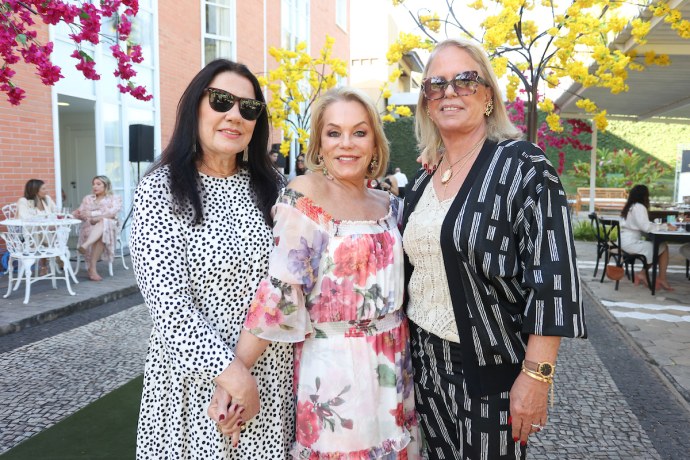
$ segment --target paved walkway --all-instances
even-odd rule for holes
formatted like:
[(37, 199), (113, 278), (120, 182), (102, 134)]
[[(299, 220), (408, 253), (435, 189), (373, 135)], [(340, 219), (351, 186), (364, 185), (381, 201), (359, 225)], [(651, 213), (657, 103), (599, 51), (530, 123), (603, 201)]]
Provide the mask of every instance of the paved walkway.
[[(0, 453), (48, 427), (142, 372), (150, 325), (146, 307), (139, 305), (116, 314), (1, 354), (0, 363), (3, 373), (0, 386)], [(530, 458), (541, 460), (553, 459), (655, 459), (676, 457), (662, 457), (655, 448), (655, 440), (649, 438), (650, 429), (638, 418), (621, 391), (621, 375), (611, 375), (603, 361), (612, 359), (593, 345), (605, 332), (600, 331), (589, 340), (564, 340), (561, 350), (556, 391), (556, 405), (550, 412), (549, 427), (530, 442)], [(585, 291), (593, 301), (605, 306), (605, 311), (595, 305), (587, 305), (591, 320), (599, 327), (608, 321), (602, 314), (609, 314), (614, 327), (625, 333), (624, 338), (644, 356), (668, 385), (670, 394), (688, 407), (686, 399), (690, 389), (690, 364), (687, 351), (690, 344), (690, 282), (684, 277), (684, 265), (672, 246), (672, 266), (669, 279), (676, 288), (675, 292), (652, 295), (649, 291), (623, 280), (617, 292), (612, 281), (592, 279), (595, 255), (594, 243), (577, 242), (578, 260)], [(48, 282), (36, 283), (29, 305), (21, 304), (23, 295), (17, 291), (8, 299), (0, 299), (0, 336), (115, 299), (136, 291), (133, 274), (116, 262), (115, 277), (96, 283), (84, 279), (75, 288), (77, 296), (70, 296), (62, 286), (53, 291)], [(6, 288), (6, 277), (1, 277), (0, 293)], [(654, 379), (654, 387), (664, 386)], [(618, 359), (625, 362), (635, 357)]]

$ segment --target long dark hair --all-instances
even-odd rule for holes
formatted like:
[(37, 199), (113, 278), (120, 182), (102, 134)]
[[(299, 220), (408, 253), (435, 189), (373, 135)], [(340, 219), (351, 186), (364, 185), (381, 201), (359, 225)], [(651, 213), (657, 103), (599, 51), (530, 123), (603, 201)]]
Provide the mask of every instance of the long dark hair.
[(628, 213), (633, 204), (639, 203), (649, 210), (650, 205), (649, 196), (649, 190), (647, 186), (640, 184), (633, 186), (628, 195), (627, 201), (624, 207), (621, 212), (621, 217), (627, 218)]
[(47, 203), (47, 199), (39, 199), (38, 195), (40, 188), (44, 185), (44, 181), (37, 179), (31, 179), (26, 182), (24, 192), (24, 198), (25, 198), (34, 202), (34, 207), (38, 209), (39, 207), (39, 201), (43, 202), (44, 208)]
[[(181, 211), (191, 205), (194, 212), (193, 223), (200, 224), (203, 220), (203, 213), (199, 188), (199, 178), (196, 163), (202, 156), (198, 128), (199, 121), (198, 110), (200, 102), (205, 95), (205, 90), (216, 76), (223, 72), (233, 72), (252, 82), (256, 100), (265, 101), (261, 88), (257, 79), (245, 65), (224, 59), (217, 59), (205, 66), (192, 80), (184, 92), (178, 104), (175, 127), (170, 142), (149, 172), (167, 165), (170, 172), (170, 185), (172, 196)], [(282, 182), (282, 178), (272, 165), (267, 152), (269, 133), (268, 111), (264, 110), (256, 121), (255, 127), (248, 148), (248, 162), (242, 160), (242, 152), (238, 153), (237, 165), (247, 167), (256, 205), (262, 213), (268, 225), (272, 225), (271, 209), (277, 198)]]

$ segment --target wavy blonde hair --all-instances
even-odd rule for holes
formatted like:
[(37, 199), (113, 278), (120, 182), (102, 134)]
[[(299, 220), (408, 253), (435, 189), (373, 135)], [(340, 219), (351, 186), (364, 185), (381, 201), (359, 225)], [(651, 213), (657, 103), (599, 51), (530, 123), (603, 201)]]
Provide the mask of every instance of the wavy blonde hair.
[[(523, 133), (515, 127), (509, 119), (504, 103), (501, 97), (497, 78), (493, 70), (485, 50), (475, 43), (460, 39), (447, 39), (437, 44), (431, 54), (423, 72), (422, 78), (426, 78), (430, 67), (439, 51), (449, 47), (456, 47), (466, 52), (480, 67), (480, 74), (487, 82), (492, 91), (494, 108), (491, 114), (486, 118), (487, 130), (487, 139), (498, 142), (508, 139), (522, 139)], [(443, 144), (440, 132), (427, 113), (427, 102), (422, 89), (420, 90), (415, 118), (415, 132), (422, 158), (431, 164), (436, 164), (440, 159), (438, 150)]]
[(95, 180), (99, 180), (103, 183), (105, 187), (104, 194), (105, 195), (107, 196), (112, 194), (112, 185), (111, 181), (107, 176), (103, 175), (96, 175), (92, 180), (92, 185)]
[(321, 147), (321, 140), (320, 136), (324, 125), (324, 113), (331, 104), (340, 101), (358, 102), (363, 106), (368, 115), (373, 133), (376, 148), (374, 155), (378, 162), (377, 166), (373, 171), (367, 168), (366, 178), (371, 179), (383, 176), (387, 167), (390, 155), (389, 144), (384, 132), (382, 121), (374, 104), (366, 94), (358, 89), (350, 87), (341, 87), (331, 89), (318, 98), (312, 110), (311, 118), (309, 144), (305, 157), (305, 166), (312, 171), (323, 172), (324, 167), (318, 160)]

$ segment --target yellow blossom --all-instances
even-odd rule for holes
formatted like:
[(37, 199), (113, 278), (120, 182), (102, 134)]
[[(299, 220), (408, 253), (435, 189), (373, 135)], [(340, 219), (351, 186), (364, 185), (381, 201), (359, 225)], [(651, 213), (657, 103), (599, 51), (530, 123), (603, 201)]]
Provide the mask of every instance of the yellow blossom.
[(408, 117), (412, 116), (412, 112), (410, 108), (406, 106), (397, 106), (395, 110), (395, 113), (400, 116), (404, 117)]
[(545, 98), (540, 102), (538, 104), (538, 109), (545, 112), (549, 113), (553, 112), (555, 108), (554, 104), (552, 100), (547, 98)]
[(560, 118), (559, 114), (551, 113), (546, 117), (546, 121), (548, 126), (551, 131), (556, 132), (562, 132), (564, 129), (560, 122)]
[(395, 119), (391, 114), (387, 114), (383, 116), (382, 119), (383, 122), (394, 122), (395, 120)]
[(509, 62), (507, 57), (502, 56), (500, 57), (496, 57), (491, 60), (492, 67), (496, 75), (499, 79), (505, 75), (507, 68), (508, 62)]
[(632, 26), (631, 35), (639, 42), (643, 42), (651, 27), (651, 25), (648, 21), (644, 21), (639, 18), (636, 18), (631, 22)]
[(588, 99), (581, 99), (576, 102), (576, 106), (584, 110), (589, 113), (594, 113), (597, 109), (597, 107), (595, 103)]
[(596, 115), (595, 115), (593, 119), (595, 123), (598, 130), (604, 132), (608, 126), (608, 122), (606, 118), (607, 112), (606, 110), (603, 110)]
[(434, 32), (439, 32), (441, 24), (439, 20), (438, 14), (434, 12), (432, 15), (419, 15), (419, 22), (425, 27)]

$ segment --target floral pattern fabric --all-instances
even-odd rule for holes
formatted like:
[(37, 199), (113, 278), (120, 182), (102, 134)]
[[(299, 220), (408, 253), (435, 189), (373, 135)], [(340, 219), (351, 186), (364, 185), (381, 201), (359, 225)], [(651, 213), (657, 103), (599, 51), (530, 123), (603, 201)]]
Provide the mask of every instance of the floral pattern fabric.
[[(104, 244), (104, 250), (99, 260), (111, 262), (114, 260), (114, 252), (117, 239), (118, 225), (118, 215), (122, 207), (122, 198), (117, 195), (110, 194), (105, 196), (101, 200), (97, 200), (95, 195), (86, 195), (78, 209), (83, 222), (80, 227), (78, 245), (81, 246), (90, 236), (93, 227), (88, 220), (94, 217), (103, 217), (103, 231), (102, 240)], [(85, 258), (87, 268), (91, 257), (92, 246), (88, 246)]]
[(273, 209), (275, 247), (269, 260), (269, 276), (261, 282), (249, 311), (244, 327), (257, 336), (268, 340), (295, 343), (295, 387), (297, 407), (296, 441), (291, 453), (295, 459), (419, 459), (419, 440), (414, 400), (408, 323), (401, 309), (404, 289), (402, 239), (398, 230), (399, 201), (391, 195), (389, 214), (376, 221), (337, 221), (311, 200), (288, 188), (281, 196)]

